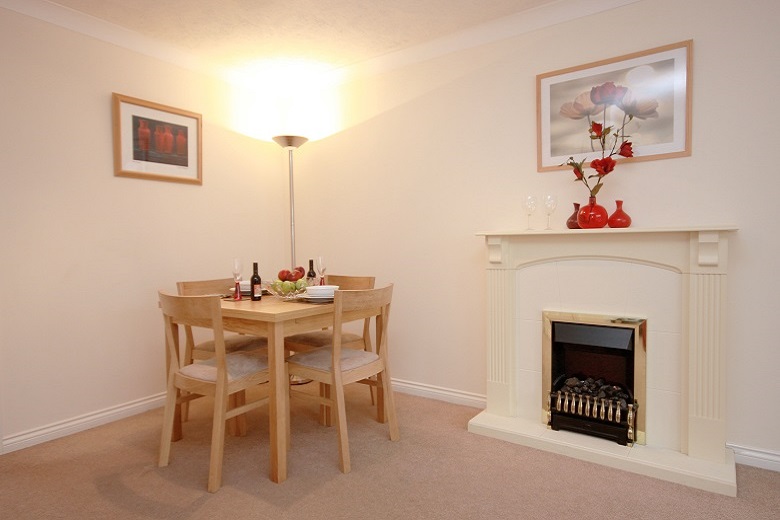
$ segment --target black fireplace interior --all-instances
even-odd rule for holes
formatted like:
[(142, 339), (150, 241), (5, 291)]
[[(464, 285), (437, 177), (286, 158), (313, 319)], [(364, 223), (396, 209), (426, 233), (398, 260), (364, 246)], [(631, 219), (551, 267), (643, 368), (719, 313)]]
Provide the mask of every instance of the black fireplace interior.
[(551, 378), (552, 384), (549, 396), (549, 423), (553, 430), (565, 429), (613, 440), (623, 445), (633, 444), (635, 432), (636, 403), (633, 396), (634, 382), (634, 328), (564, 322), (552, 322)]

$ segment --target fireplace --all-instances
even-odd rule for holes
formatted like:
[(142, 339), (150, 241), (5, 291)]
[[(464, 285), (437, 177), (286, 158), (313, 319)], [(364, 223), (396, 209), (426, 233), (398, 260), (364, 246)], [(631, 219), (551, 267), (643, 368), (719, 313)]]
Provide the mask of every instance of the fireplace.
[(637, 442), (644, 445), (645, 429), (646, 319), (620, 316), (589, 315), (544, 311), (543, 316), (542, 371), (542, 387), (543, 405), (548, 427), (554, 430), (566, 430), (608, 439), (624, 446), (630, 446)]
[[(726, 445), (725, 339), (728, 235), (736, 229), (732, 225), (677, 229), (637, 229), (563, 230), (486, 233), (487, 328), (486, 408), (469, 422), (468, 431), (727, 495), (736, 496), (736, 475), (733, 452)], [(634, 369), (635, 441), (624, 446), (614, 440), (581, 433), (570, 428), (548, 429), (548, 395), (543, 389), (552, 389), (552, 374), (547, 375), (542, 345), (552, 328), (542, 312), (562, 313), (577, 318), (596, 314), (621, 321), (621, 326), (639, 327), (634, 338), (634, 355), (645, 353), (645, 385), (638, 385), (636, 363)], [(652, 326), (648, 331), (629, 321), (639, 316)], [(646, 342), (637, 349), (638, 338)], [(574, 414), (580, 412), (578, 399)]]

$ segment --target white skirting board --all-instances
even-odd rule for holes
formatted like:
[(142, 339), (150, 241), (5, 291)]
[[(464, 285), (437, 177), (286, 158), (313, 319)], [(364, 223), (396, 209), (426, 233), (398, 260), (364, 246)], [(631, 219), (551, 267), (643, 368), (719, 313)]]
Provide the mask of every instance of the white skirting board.
[[(165, 395), (161, 393), (123, 404), (13, 435), (3, 438), (0, 454), (8, 453), (59, 438), (163, 406)], [(393, 379), (394, 390), (399, 392), (475, 408), (475, 412), (486, 407), (486, 396), (403, 380)], [(731, 444), (726, 445), (734, 452), (734, 459), (737, 463), (780, 472), (780, 453)]]
[(93, 428), (97, 426), (142, 413), (149, 410), (163, 406), (165, 401), (165, 392), (158, 394), (69, 419), (9, 436), (3, 438), (0, 453), (8, 453)]

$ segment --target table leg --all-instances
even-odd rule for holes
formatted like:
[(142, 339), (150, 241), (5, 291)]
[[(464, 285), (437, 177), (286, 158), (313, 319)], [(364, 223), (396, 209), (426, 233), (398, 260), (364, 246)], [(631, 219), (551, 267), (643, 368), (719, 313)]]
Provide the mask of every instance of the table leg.
[(270, 436), (270, 477), (273, 482), (280, 483), (287, 479), (287, 438), (289, 415), (288, 387), (290, 383), (285, 376), (284, 339), (283, 323), (273, 323), (269, 329), (268, 340), (268, 348), (270, 375), (269, 404)]

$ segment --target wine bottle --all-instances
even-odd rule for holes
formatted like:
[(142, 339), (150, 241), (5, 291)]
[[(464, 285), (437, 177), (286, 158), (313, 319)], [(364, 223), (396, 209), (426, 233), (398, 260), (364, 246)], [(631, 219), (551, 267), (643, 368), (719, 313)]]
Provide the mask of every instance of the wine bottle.
[(308, 285), (315, 285), (317, 276), (315, 271), (314, 268), (314, 261), (313, 259), (309, 259), (309, 268), (306, 276), (307, 284)]
[(261, 300), (262, 292), (261, 279), (258, 273), (258, 263), (254, 261), (253, 266), (253, 274), (250, 280), (251, 292), (251, 300), (257, 301)]

